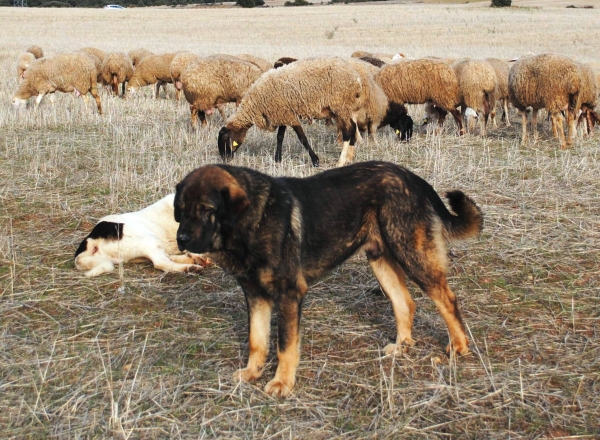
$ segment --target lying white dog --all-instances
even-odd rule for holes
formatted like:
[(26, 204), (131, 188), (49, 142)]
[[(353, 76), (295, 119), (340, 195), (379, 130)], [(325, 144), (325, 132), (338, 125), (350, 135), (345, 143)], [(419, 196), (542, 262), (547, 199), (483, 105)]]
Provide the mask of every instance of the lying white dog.
[(122, 263), (151, 260), (156, 268), (166, 271), (189, 272), (202, 270), (206, 266), (212, 264), (211, 260), (203, 255), (189, 254), (181, 254), (176, 243), (176, 233), (179, 225), (174, 218), (174, 194), (170, 194), (157, 202), (139, 211), (117, 215), (111, 215), (101, 218), (99, 222), (81, 243), (75, 254), (75, 265), (78, 270), (85, 271), (85, 275), (90, 277), (114, 271), (116, 265)]

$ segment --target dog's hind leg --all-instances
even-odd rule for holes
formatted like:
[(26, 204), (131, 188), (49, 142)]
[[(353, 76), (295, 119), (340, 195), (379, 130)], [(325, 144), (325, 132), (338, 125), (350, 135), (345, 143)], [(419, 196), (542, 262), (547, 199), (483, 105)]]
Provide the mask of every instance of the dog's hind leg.
[[(440, 224), (417, 224), (412, 231), (398, 231), (394, 226), (388, 227), (384, 235), (386, 244), (391, 253), (408, 275), (434, 302), (440, 313), (446, 322), (450, 338), (450, 345), (446, 348), (462, 355), (468, 353), (468, 340), (466, 336), (456, 297), (447, 284), (447, 251)], [(388, 212), (384, 208), (383, 215), (387, 216), (392, 213), (393, 209)]]
[(370, 265), (382, 289), (391, 302), (395, 317), (397, 332), (396, 343), (387, 345), (384, 350), (385, 354), (391, 354), (402, 351), (402, 344), (412, 346), (414, 342), (411, 336), (413, 320), (415, 311), (415, 304), (409, 293), (406, 283), (405, 273), (396, 261), (387, 253), (376, 259), (369, 259)]
[(249, 282), (240, 282), (245, 293), (248, 310), (249, 336), (249, 358), (246, 368), (240, 369), (235, 372), (233, 376), (234, 381), (238, 382), (240, 381), (251, 382), (261, 377), (268, 352), (270, 332), (271, 316), (273, 305), (272, 301), (261, 295), (260, 288)]

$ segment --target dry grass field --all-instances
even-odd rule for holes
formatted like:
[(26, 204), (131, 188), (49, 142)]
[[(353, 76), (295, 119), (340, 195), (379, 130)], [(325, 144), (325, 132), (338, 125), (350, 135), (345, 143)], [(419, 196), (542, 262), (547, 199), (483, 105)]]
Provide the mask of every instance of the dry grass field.
[[(600, 10), (517, 8), (494, 10), (480, 5), (345, 5), (307, 8), (153, 10), (41, 10), (0, 8), (0, 348), (0, 437), (5, 438), (110, 438), (121, 439), (200, 438), (324, 439), (333, 438), (462, 438), (479, 439), (596, 438), (600, 435), (600, 136), (577, 140), (571, 150), (559, 150), (546, 121), (539, 142), (520, 145), (520, 119), (512, 112), (513, 127), (492, 129), (486, 139), (476, 135), (456, 136), (450, 119), (446, 133), (434, 136), (419, 127), (409, 145), (398, 143), (389, 128), (359, 146), (357, 160), (386, 160), (405, 165), (429, 181), (439, 193), (456, 187), (476, 199), (486, 217), (481, 239), (451, 247), (450, 284), (459, 297), (473, 353), (457, 359), (445, 356), (446, 328), (432, 302), (411, 285), (417, 306), (413, 335), (418, 344), (401, 357), (384, 357), (381, 350), (396, 335), (392, 311), (362, 255), (355, 257), (308, 290), (302, 322), (302, 354), (295, 391), (286, 401), (273, 400), (261, 391), (277, 366), (274, 344), (265, 376), (255, 385), (232, 383), (231, 374), (245, 363), (248, 354), (245, 302), (236, 281), (215, 267), (198, 274), (162, 274), (148, 264), (126, 265), (117, 273), (88, 279), (74, 269), (72, 256), (78, 244), (101, 216), (140, 209), (170, 192), (183, 176), (201, 164), (220, 162), (215, 138), (223, 123), (217, 115), (198, 133), (191, 132), (187, 105), (172, 99), (151, 100), (149, 89), (134, 99), (116, 99), (102, 91), (104, 116), (72, 95), (58, 95), (54, 108), (48, 101), (17, 114), (9, 102), (16, 88), (15, 58), (31, 44), (40, 44), (48, 55), (92, 45), (111, 52), (143, 46), (155, 52), (190, 50), (199, 54), (250, 53), (273, 60), (281, 56), (348, 55), (355, 50), (402, 51), (411, 56), (512, 57), (531, 51), (562, 53), (584, 62), (598, 60)], [(233, 164), (252, 167), (274, 175), (307, 176), (335, 166), (340, 150), (333, 129), (318, 123), (305, 127), (323, 167), (315, 170), (292, 132), (285, 140), (283, 164), (274, 163), (275, 134), (252, 130)], [(423, 118), (422, 107), (410, 108), (416, 122)]]

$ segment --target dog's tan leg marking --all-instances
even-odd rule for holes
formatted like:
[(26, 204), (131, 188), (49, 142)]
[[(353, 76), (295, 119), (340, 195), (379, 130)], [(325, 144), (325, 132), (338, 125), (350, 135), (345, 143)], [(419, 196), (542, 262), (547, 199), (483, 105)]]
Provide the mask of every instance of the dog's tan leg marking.
[(388, 253), (383, 256), (375, 260), (370, 260), (370, 265), (375, 275), (383, 290), (391, 302), (395, 317), (397, 328), (397, 336), (395, 344), (388, 344), (384, 350), (385, 354), (392, 354), (395, 352), (401, 352), (403, 345), (413, 346), (414, 342), (411, 336), (412, 327), (415, 310), (415, 304), (408, 291), (404, 272), (398, 264)]
[(445, 351), (449, 352), (452, 350), (459, 354), (464, 355), (469, 353), (468, 342), (458, 307), (457, 299), (455, 295), (449, 287), (445, 276), (441, 276), (437, 284), (429, 288), (426, 292), (429, 297), (433, 300), (440, 313), (446, 322), (450, 336), (450, 343)]
[(271, 302), (265, 299), (259, 298), (252, 298), (248, 300), (249, 314), (249, 358), (246, 368), (240, 369), (235, 372), (233, 376), (234, 381), (238, 382), (240, 381), (251, 382), (261, 377), (268, 352), (270, 332), (271, 315), (273, 306)]
[(275, 376), (265, 387), (265, 392), (274, 397), (287, 397), (291, 392), (295, 384), (295, 376), (300, 357), (300, 336), (299, 332), (300, 316), (300, 303), (294, 299), (284, 299), (279, 303), (278, 318), (278, 366)]

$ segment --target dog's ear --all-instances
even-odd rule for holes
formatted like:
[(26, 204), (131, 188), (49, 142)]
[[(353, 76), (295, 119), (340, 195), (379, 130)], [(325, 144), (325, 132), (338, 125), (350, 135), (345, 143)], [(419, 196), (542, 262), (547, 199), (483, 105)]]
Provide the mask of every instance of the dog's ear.
[(181, 195), (181, 183), (180, 183), (176, 185), (176, 191), (174, 201), (174, 217), (176, 222), (179, 223), (181, 219), (181, 211), (179, 207), (179, 202)]
[(230, 214), (228, 220), (232, 225), (238, 217), (245, 212), (250, 204), (250, 201), (245, 190), (238, 184), (234, 183), (222, 189), (221, 194)]

